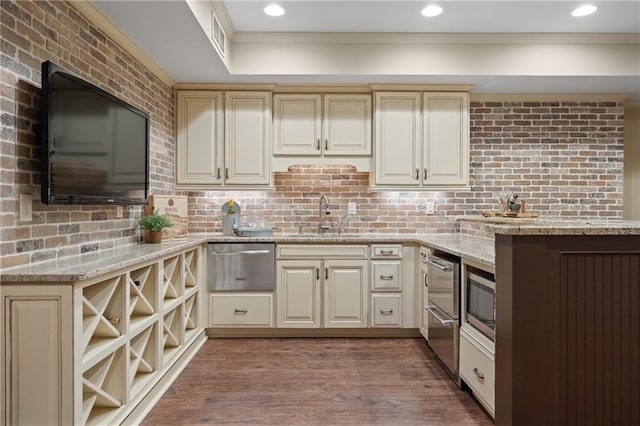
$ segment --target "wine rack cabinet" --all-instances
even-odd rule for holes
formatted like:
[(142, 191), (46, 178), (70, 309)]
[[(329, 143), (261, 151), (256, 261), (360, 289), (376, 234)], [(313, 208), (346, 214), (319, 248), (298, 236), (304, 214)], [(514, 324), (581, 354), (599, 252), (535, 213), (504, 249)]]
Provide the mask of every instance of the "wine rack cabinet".
[[(25, 354), (24, 345), (13, 345), (11, 359), (20, 359), (20, 363), (6, 363), (2, 366), (8, 377), (3, 379), (3, 389), (8, 389), (3, 400), (3, 424), (35, 423), (40, 424), (137, 424), (205, 340), (201, 306), (202, 292), (206, 291), (205, 274), (206, 248), (200, 245), (153, 258), (148, 256), (144, 261), (123, 269), (112, 268), (112, 272), (88, 280), (50, 285), (3, 285), (3, 302), (9, 313), (2, 318), (4, 334), (18, 342), (50, 336), (51, 344), (43, 346), (35, 342), (29, 346), (48, 349)], [(25, 368), (37, 368), (46, 375), (45, 384), (25, 380)], [(38, 398), (16, 398), (31, 393)]]

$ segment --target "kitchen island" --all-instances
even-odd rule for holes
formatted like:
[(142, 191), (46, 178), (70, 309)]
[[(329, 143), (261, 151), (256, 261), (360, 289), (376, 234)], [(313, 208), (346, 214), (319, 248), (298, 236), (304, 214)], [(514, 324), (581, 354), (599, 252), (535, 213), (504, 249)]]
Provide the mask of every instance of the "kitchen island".
[(553, 222), (524, 224), (494, 224), (486, 227), (495, 234), (496, 294), (496, 337), (495, 341), (496, 383), (496, 425), (608, 424), (627, 425), (640, 424), (640, 392), (637, 384), (640, 380), (640, 240), (640, 222)]

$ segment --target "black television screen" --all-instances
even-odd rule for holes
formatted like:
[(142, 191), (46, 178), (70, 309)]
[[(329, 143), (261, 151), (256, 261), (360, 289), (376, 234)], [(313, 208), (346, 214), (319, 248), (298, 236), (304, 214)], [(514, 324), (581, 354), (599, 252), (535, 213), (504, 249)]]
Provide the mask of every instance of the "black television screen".
[(42, 87), (41, 96), (42, 202), (46, 204), (143, 205), (147, 203), (148, 191), (148, 169), (149, 131), (147, 114), (47, 60), (42, 65)]

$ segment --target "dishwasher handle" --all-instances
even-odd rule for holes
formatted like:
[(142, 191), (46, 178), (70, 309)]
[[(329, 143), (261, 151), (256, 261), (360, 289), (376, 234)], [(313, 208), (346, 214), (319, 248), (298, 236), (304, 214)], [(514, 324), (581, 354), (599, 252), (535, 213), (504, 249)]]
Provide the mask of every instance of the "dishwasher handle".
[(431, 266), (435, 267), (445, 272), (449, 272), (452, 271), (452, 266), (453, 265), (449, 264), (444, 265), (434, 261), (432, 258), (428, 258), (426, 261), (427, 264)]
[(253, 254), (268, 254), (271, 252), (268, 250), (245, 250), (243, 251), (211, 251), (210, 253), (214, 255), (234, 255)]

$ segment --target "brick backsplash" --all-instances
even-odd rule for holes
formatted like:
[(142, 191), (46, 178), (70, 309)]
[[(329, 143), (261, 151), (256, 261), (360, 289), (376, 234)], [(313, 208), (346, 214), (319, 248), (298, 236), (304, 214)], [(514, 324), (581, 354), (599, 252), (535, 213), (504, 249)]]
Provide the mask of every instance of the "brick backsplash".
[[(618, 102), (531, 102), (484, 102), (471, 103), (471, 147), (470, 192), (372, 192), (368, 190), (369, 174), (348, 166), (292, 166), (289, 171), (275, 173), (276, 191), (218, 191), (189, 193), (190, 232), (220, 232), (220, 208), (231, 197), (243, 207), (243, 218), (277, 228), (278, 232), (296, 232), (301, 224), (305, 233), (316, 232), (319, 196), (322, 192), (330, 198), (332, 213), (327, 219), (334, 223), (346, 213), (348, 201), (356, 201), (358, 210), (346, 227), (346, 232), (445, 232), (458, 230), (458, 217), (496, 209), (496, 195), (507, 190), (518, 192), (527, 201), (527, 210), (540, 212), (542, 217), (559, 218), (589, 217), (622, 218), (623, 105)], [(140, 240), (134, 224), (141, 211), (140, 207), (124, 207), (124, 219), (117, 219), (115, 207), (83, 206), (46, 206), (39, 202), (40, 187), (38, 126), (40, 74), (41, 61), (51, 60), (149, 113), (151, 130), (150, 191), (156, 194), (173, 194), (175, 146), (174, 131), (174, 99), (172, 90), (76, 10), (70, 1), (22, 1), (2, 0), (0, 4), (1, 66), (0, 77), (0, 268), (110, 248)], [(19, 193), (33, 194), (33, 222), (20, 222), (16, 218)], [(424, 209), (428, 201), (436, 202), (436, 214), (427, 216)]]
[[(73, 2), (57, 1), (21, 1), (1, 0), (0, 5), (1, 67), (0, 82), (0, 197), (0, 267), (6, 267), (70, 255), (110, 248), (137, 241), (138, 237), (134, 224), (141, 211), (141, 207), (124, 207), (124, 218), (117, 220), (115, 207), (86, 206), (46, 206), (40, 202), (40, 153), (38, 136), (41, 75), (41, 62), (51, 60), (150, 114), (150, 190), (155, 194), (173, 193), (174, 169), (174, 100), (172, 90), (74, 9)], [(16, 219), (19, 193), (33, 194), (33, 222), (21, 222)]]

